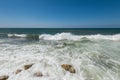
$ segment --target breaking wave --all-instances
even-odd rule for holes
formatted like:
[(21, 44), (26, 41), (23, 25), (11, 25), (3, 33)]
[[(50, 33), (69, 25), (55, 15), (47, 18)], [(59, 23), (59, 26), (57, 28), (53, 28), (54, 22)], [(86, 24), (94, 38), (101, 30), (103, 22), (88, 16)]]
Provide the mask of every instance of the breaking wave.
[[(93, 35), (76, 35), (69, 33), (58, 33), (54, 35), (46, 34), (37, 35), (19, 34), (8, 34), (8, 37), (12, 37), (10, 38), (0, 38), (0, 76), (3, 75), (7, 75), (9, 76), (8, 80), (120, 80), (120, 40), (120, 34), (112, 35), (103, 35), (99, 34)], [(22, 41), (19, 44), (17, 40), (21, 40), (20, 38), (26, 38), (28, 37), (34, 39), (35, 37), (33, 36), (39, 37), (39, 41), (32, 42), (28, 43), (22, 43)], [(60, 66), (64, 64), (68, 64), (74, 67), (74, 68), (76, 72), (75, 73), (71, 73), (67, 71)], [(24, 65), (31, 64), (34, 63), (34, 65), (28, 69), (26, 70), (24, 69)], [(42, 74), (42, 76), (38, 77), (33, 74), (40, 71)], [(23, 70), (17, 74), (15, 72), (19, 69)]]
[(37, 40), (39, 39), (39, 35), (31, 34), (8, 34), (8, 37), (13, 38), (24, 38)]
[(82, 38), (95, 39), (101, 39), (114, 40), (118, 40), (119, 42), (120, 38), (120, 34), (110, 35), (103, 35), (99, 34), (93, 35), (75, 35), (71, 33), (58, 33), (54, 35), (48, 34), (40, 34), (42, 35), (34, 34), (36, 35), (30, 34), (8, 34), (8, 37), (13, 38), (25, 38), (36, 39), (40, 38), (38, 39), (49, 40), (72, 40), (76, 41), (82, 39)]

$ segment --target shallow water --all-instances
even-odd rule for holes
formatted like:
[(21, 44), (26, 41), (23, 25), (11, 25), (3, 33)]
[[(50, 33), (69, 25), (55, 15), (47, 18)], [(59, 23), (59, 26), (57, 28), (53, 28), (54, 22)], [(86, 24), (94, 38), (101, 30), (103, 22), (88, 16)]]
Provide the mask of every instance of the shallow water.
[[(112, 35), (99, 35), (101, 34), (93, 35), (74, 35), (70, 33), (61, 33), (53, 35), (47, 34), (43, 34), (39, 36), (40, 40), (36, 41), (34, 41), (28, 40), (22, 37), (23, 38), (0, 38), (0, 75), (9, 75), (9, 79), (8, 80), (54, 80), (119, 80), (120, 78), (120, 34)], [(76, 72), (77, 73), (73, 74), (69, 72), (64, 70), (61, 66), (63, 64), (70, 64), (75, 68)], [(26, 64), (31, 64), (29, 63), (34, 63), (34, 64), (31, 68), (27, 70), (23, 70), (23, 66)], [(41, 77), (36, 77), (32, 74), (37, 71), (41, 71), (44, 75)], [(15, 72), (18, 69), (22, 69), (23, 71), (16, 75)]]

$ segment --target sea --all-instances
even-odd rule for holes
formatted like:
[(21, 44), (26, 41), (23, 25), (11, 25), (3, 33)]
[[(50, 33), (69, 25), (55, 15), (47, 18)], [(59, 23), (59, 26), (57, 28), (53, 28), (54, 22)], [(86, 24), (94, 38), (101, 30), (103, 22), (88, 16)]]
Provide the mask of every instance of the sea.
[[(6, 80), (120, 80), (120, 28), (0, 28), (0, 76), (4, 75), (8, 75), (10, 77)], [(62, 64), (67, 64), (72, 66), (75, 70), (75, 73), (72, 73), (68, 71), (70, 70), (66, 70), (60, 65), (64, 65)], [(24, 69), (24, 65), (28, 65), (29, 64), (34, 64), (30, 68), (26, 70)], [(36, 71), (37, 72), (41, 72), (43, 76), (35, 76)], [(19, 69), (23, 70), (17, 74), (16, 75), (16, 70), (20, 70)]]

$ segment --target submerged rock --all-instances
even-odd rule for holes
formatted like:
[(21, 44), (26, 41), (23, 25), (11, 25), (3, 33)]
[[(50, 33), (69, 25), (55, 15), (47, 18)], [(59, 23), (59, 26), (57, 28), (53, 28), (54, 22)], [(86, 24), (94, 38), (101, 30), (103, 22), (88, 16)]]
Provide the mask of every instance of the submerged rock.
[(10, 77), (7, 75), (2, 75), (4, 76), (0, 76), (0, 80), (6, 80)]
[(43, 74), (39, 71), (37, 72), (36, 73), (35, 71), (34, 76), (39, 77), (43, 76)]
[(62, 64), (61, 67), (65, 69), (65, 70), (70, 72), (71, 73), (76, 73), (75, 69), (70, 65), (68, 64)]
[(21, 72), (23, 70), (19, 69), (17, 70), (16, 70), (15, 74), (17, 74)]
[(30, 68), (30, 66), (31, 68), (33, 64), (26, 64), (28, 65), (24, 65), (24, 69), (26, 70)]

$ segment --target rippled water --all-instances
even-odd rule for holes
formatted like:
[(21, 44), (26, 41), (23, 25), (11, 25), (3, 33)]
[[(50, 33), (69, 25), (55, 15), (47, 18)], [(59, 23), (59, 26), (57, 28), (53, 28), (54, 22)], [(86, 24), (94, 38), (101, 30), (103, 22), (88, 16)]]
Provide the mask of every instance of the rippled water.
[[(120, 80), (120, 36), (119, 34), (113, 35), (85, 35), (87, 36), (81, 35), (73, 35), (69, 33), (61, 33), (55, 35), (43, 34), (39, 36), (40, 40), (38, 41), (31, 41), (27, 40), (24, 38), (1, 38), (0, 41), (0, 75), (9, 75), (9, 79), (7, 80)], [(61, 66), (63, 64), (69, 64), (73, 66), (77, 72), (74, 74), (64, 70)], [(34, 64), (31, 68), (27, 70), (23, 70), (23, 66), (26, 64), (31, 64), (29, 63), (34, 63)], [(37, 71), (39, 71), (43, 73), (43, 77), (36, 77), (32, 74)], [(23, 71), (16, 75), (14, 72), (18, 69), (22, 69)]]

